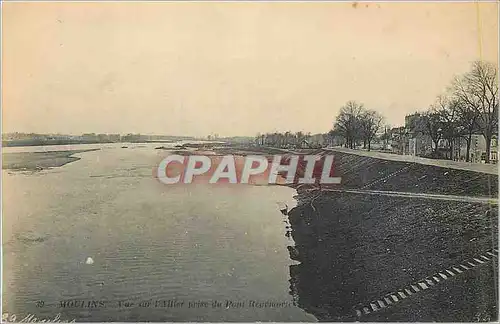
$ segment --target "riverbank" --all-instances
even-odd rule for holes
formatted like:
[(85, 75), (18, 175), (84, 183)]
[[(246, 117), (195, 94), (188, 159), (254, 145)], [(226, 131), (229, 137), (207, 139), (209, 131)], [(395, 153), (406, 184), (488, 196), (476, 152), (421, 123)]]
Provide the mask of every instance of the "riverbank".
[[(22, 190), (11, 190), (5, 201), (15, 244), (8, 246), (6, 269), (19, 272), (8, 274), (11, 292), (30, 291), (29, 298), (11, 300), (6, 309), (18, 313), (47, 312), (54, 308), (37, 309), (29, 300), (59, 301), (59, 295), (74, 288), (67, 276), (76, 272), (82, 283), (74, 298), (85, 299), (90, 288), (95, 297), (104, 299), (157, 297), (162, 299), (191, 298), (195, 290), (199, 299), (218, 299), (287, 300), (290, 295), (296, 305), (321, 321), (494, 321), (496, 317), (496, 261), (473, 260), (497, 247), (497, 210), (479, 200), (457, 201), (457, 196), (488, 197), (495, 179), (487, 174), (420, 164), (379, 159), (342, 152), (336, 153), (336, 169), (343, 181), (336, 191), (320, 190), (304, 186), (296, 187), (298, 206), (290, 210), (283, 209), (287, 222), (284, 226), (275, 202), (287, 202), (293, 193), (287, 187), (230, 187), (214, 190), (209, 186), (161, 186), (151, 179), (151, 169), (161, 153), (152, 146), (136, 150), (116, 149), (99, 151), (101, 164), (94, 159), (81, 160), (82, 168), (72, 168), (54, 176), (38, 177), (8, 177)], [(142, 319), (152, 321), (248, 320), (303, 321), (302, 311), (262, 309), (260, 313), (235, 311), (177, 310), (167, 313), (162, 309), (131, 309), (127, 311), (105, 308), (82, 313), (75, 309), (64, 309), (64, 317), (92, 321), (112, 318), (116, 320)], [(282, 149), (237, 146), (212, 150), (179, 150), (177, 154), (286, 154)], [(17, 156), (19, 166), (46, 156), (48, 160), (63, 159), (87, 150), (28, 153)], [(410, 286), (438, 273), (448, 274), (449, 279), (424, 290), (416, 291)], [(454, 200), (440, 200), (404, 195), (378, 195), (379, 190), (388, 193), (428, 193), (453, 196)], [(405, 288), (414, 290), (400, 302), (388, 305), (382, 297)], [(96, 260), (94, 266), (82, 266), (89, 254)], [(40, 268), (21, 266), (25, 260), (41, 264)], [(56, 263), (50, 258), (39, 258), (48, 253), (61, 257)], [(131, 285), (115, 286), (116, 282), (125, 278)], [(470, 268), (459, 273), (452, 267), (462, 265)], [(35, 283), (47, 282), (34, 292), (30, 289)], [(371, 303), (379, 300), (385, 305), (373, 304), (379, 310), (374, 312)], [(294, 240), (282, 242), (284, 232)], [(20, 253), (27, 246), (37, 246), (33, 249)]]
[[(336, 175), (342, 176), (342, 183), (333, 191), (309, 191), (298, 187), (298, 206), (289, 212), (290, 234), (296, 242), (290, 257), (301, 263), (290, 267), (291, 290), (300, 307), (313, 314), (321, 321), (445, 321), (450, 322), (495, 321), (497, 317), (497, 259), (487, 254), (498, 247), (498, 208), (487, 203), (451, 200), (443, 201), (425, 198), (425, 194), (456, 195), (472, 197), (498, 197), (498, 178), (488, 173), (410, 162), (384, 159), (345, 152), (334, 152)], [(410, 285), (451, 269), (454, 278), (440, 284), (430, 281), (436, 287), (417, 291)], [(396, 291), (403, 291), (405, 302), (388, 304), (383, 298)], [(458, 272), (451, 268), (470, 261), (476, 266), (467, 265), (468, 271), (461, 267)], [(485, 254), (494, 259), (489, 262), (477, 261), (473, 259)], [(376, 194), (378, 192), (401, 192), (409, 195), (395, 196)], [(398, 293), (396, 298), (403, 299)], [(367, 306), (368, 314), (363, 310)]]
[[(471, 166), (467, 164), (452, 161), (421, 159), (409, 159), (405, 156), (397, 156), (373, 152), (352, 152), (342, 149), (303, 149), (297, 150), (297, 154), (331, 154), (335, 155), (334, 162), (335, 175), (341, 177), (342, 181), (340, 185), (323, 186), (341, 190), (346, 189), (384, 191), (407, 193), (468, 196), (498, 199), (498, 176), (494, 166), (490, 165)], [(215, 149), (217, 154), (249, 155), (258, 154), (264, 155), (281, 154), (289, 154), (294, 153), (288, 150), (266, 147), (232, 147)], [(301, 190), (311, 186), (291, 185)]]
[[(440, 161), (400, 160), (396, 157), (375, 156), (335, 150), (335, 174), (342, 177), (342, 184), (320, 190), (295, 184), (297, 206), (288, 212), (288, 236), (292, 237), (295, 245), (289, 248), (290, 258), (300, 263), (290, 266), (290, 291), (297, 305), (321, 321), (493, 321), (497, 320), (497, 262), (495, 249), (498, 245), (498, 211), (485, 197), (496, 199), (498, 195), (498, 178), (488, 170), (472, 170)], [(222, 154), (284, 154), (286, 150), (259, 148), (233, 150), (225, 149)], [(396, 292), (397, 303), (390, 296), (389, 304), (384, 298)], [(304, 153), (319, 153), (319, 150), (299, 150)], [(447, 274), (446, 282), (439, 273)], [(417, 284), (423, 280), (425, 289)], [(471, 197), (460, 201), (459, 197)], [(398, 193), (388, 195), (378, 193)]]
[[(488, 205), (462, 202), (446, 202), (398, 197), (375, 196), (312, 191), (300, 193), (297, 197), (299, 205), (288, 213), (294, 245), (293, 258), (301, 263), (290, 267), (291, 289), (300, 307), (313, 314), (321, 321), (340, 321), (369, 320), (395, 321), (391, 314), (403, 311), (408, 317), (399, 316), (398, 321), (472, 321), (478, 316), (484, 320), (496, 320), (495, 285), (496, 261), (485, 265), (482, 269), (470, 271), (468, 280), (455, 290), (463, 293), (443, 297), (441, 291), (454, 283), (446, 283), (422, 295), (427, 301), (415, 308), (409, 304), (394, 305), (374, 315), (357, 318), (355, 310), (392, 292), (485, 253), (497, 246), (497, 210)], [(419, 301), (420, 295), (410, 297), (415, 301)]]
[(404, 155), (389, 153), (375, 151), (357, 150), (338, 147), (325, 149), (334, 152), (343, 153), (360, 156), (361, 157), (366, 157), (391, 161), (414, 163), (425, 165), (460, 170), (464, 170), (489, 174), (498, 175), (499, 171), (498, 165), (494, 164), (488, 164), (457, 161), (437, 159), (433, 159), (410, 155)]
[(85, 152), (100, 150), (98, 149), (85, 149), (83, 150), (50, 151), (46, 152), (27, 152), (5, 153), (2, 154), (2, 169), (17, 171), (37, 171), (55, 167), (59, 167), (72, 162), (80, 160), (80, 158), (72, 155)]

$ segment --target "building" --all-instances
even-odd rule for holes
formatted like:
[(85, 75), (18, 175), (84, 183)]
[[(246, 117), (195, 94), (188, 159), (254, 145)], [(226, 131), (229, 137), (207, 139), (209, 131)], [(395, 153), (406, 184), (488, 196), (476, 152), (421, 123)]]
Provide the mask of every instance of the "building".
[(392, 152), (392, 153), (405, 155), (409, 150), (409, 146), (407, 128), (406, 130), (405, 126), (400, 126), (402, 127), (395, 127), (390, 130), (390, 144)]
[(408, 147), (407, 154), (417, 156), (430, 156), (433, 152), (433, 144), (432, 139), (427, 133), (425, 123), (425, 116), (419, 113), (414, 113), (405, 117), (405, 127), (407, 135)]
[[(405, 117), (405, 126), (392, 128), (390, 131), (390, 144), (392, 152), (397, 154), (408, 155), (465, 161), (467, 160), (467, 142), (465, 138), (461, 137), (455, 138), (452, 143), (443, 138), (439, 139), (436, 149), (434, 143), (426, 128), (425, 116), (419, 113), (414, 113)], [(486, 142), (484, 137), (477, 128), (471, 139), (471, 145), (469, 155), (469, 161), (476, 163), (484, 163), (486, 159)], [(490, 161), (495, 164), (498, 159), (498, 144), (497, 135), (493, 135), (491, 146)]]
[[(482, 134), (473, 134), (471, 138), (471, 142), (469, 156), (469, 161), (475, 163), (483, 163), (486, 159), (486, 140)], [(497, 135), (493, 135), (491, 146), (490, 159), (492, 163), (497, 163), (498, 159), (498, 140)], [(462, 140), (459, 146), (459, 160), (466, 161), (467, 150), (466, 141)]]

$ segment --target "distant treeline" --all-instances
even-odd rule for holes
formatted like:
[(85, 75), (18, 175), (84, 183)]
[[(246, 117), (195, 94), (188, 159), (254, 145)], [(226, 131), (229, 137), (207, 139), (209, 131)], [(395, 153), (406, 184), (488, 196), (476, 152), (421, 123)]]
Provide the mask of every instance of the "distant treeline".
[(170, 139), (156, 140), (152, 140), (141, 138), (130, 138), (122, 137), (119, 141), (115, 140), (103, 139), (82, 138), (74, 139), (66, 139), (40, 138), (22, 139), (2, 140), (2, 146), (5, 147), (33, 146), (54, 145), (88, 144), (109, 143), (117, 143), (121, 142), (130, 143), (168, 143), (177, 141), (182, 140), (188, 140), (192, 138), (184, 137), (171, 137)]
[(6, 147), (25, 146), (59, 145), (82, 144), (115, 143), (125, 142), (126, 143), (169, 143), (184, 140), (192, 140), (195, 138), (188, 136), (154, 135), (149, 135), (137, 133), (137, 134), (130, 133), (124, 134), (85, 133), (81, 135), (55, 134), (44, 134), (30, 133), (15, 132), (11, 133), (2, 133), (2, 145)]
[(5, 147), (31, 146), (54, 145), (61, 145), (80, 144), (84, 144), (107, 143), (113, 143), (110, 141), (104, 142), (93, 140), (84, 140), (62, 139), (27, 139), (23, 140), (2, 140), (2, 146)]

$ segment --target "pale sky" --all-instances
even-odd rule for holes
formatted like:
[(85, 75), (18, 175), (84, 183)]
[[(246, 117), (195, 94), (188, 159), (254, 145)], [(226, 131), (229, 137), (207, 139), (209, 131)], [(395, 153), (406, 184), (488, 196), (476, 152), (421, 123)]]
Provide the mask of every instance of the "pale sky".
[(391, 125), (403, 124), (405, 114), (427, 108), (446, 87), (454, 76), (469, 70), (470, 62), (481, 58), (498, 64), (498, 9), (496, 3), (367, 3), (300, 3), (296, 2), (250, 3), (181, 2), (147, 3), (14, 3), (4, 2), (2, 13), (3, 30), (2, 83), (3, 132), (79, 133), (130, 133), (205, 136), (214, 132), (222, 136), (245, 135), (252, 136), (259, 132), (283, 131), (328, 132), (341, 105), (350, 100), (356, 100), (382, 113)]

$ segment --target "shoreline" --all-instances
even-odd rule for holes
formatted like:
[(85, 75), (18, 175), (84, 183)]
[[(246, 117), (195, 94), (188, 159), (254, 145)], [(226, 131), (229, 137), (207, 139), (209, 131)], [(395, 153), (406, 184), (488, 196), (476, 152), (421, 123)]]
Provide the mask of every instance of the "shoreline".
[[(485, 171), (484, 168), (495, 168), (497, 165), (480, 165), (476, 168), (470, 167), (457, 167), (458, 163), (449, 163), (453, 161), (439, 160), (421, 161), (417, 159), (410, 159), (406, 156), (388, 158), (377, 153), (352, 151), (332, 149), (302, 149), (294, 151), (269, 147), (229, 147), (212, 150), (218, 154), (250, 155), (295, 154), (316, 154), (320, 152), (335, 154), (334, 165), (336, 174), (342, 178), (342, 183), (338, 185), (324, 185), (325, 188), (357, 190), (387, 191), (392, 192), (399, 191), (404, 193), (467, 196), (491, 198), (498, 198), (498, 180), (497, 173)], [(306, 190), (315, 186), (307, 185), (288, 184), (288, 186), (296, 189), (299, 195)], [(196, 154), (196, 150), (189, 153)]]
[[(491, 234), (498, 232), (498, 211), (491, 203), (479, 201), (481, 197), (498, 197), (498, 180), (494, 175), (476, 170), (466, 170), (447, 165), (431, 164), (368, 156), (354, 152), (335, 152), (336, 170), (342, 178), (342, 183), (333, 190), (314, 190), (313, 186), (285, 185), (296, 190), (296, 207), (284, 212), (288, 221), (286, 235), (293, 239), (293, 246), (288, 246), (290, 259), (299, 262), (290, 266), (290, 292), (298, 306), (321, 321), (409, 321), (474, 321), (477, 312), (469, 310), (468, 303), (469, 298), (484, 300), (484, 306), (478, 312), (482, 319), (494, 322), (497, 318), (497, 307), (495, 300), (497, 266), (495, 262), (485, 264), (463, 274), (456, 272), (454, 280), (442, 282), (424, 293), (413, 291), (413, 296), (405, 296), (420, 306), (415, 308), (404, 303), (386, 306), (377, 312), (359, 317), (355, 311), (359, 305), (369, 305), (374, 300), (404, 287), (412, 289), (411, 284), (462, 263), (498, 247), (498, 239)], [(294, 154), (289, 151), (271, 148), (235, 148), (215, 151), (225, 154)], [(447, 197), (468, 196), (470, 201), (428, 199), (428, 197), (441, 196)], [(443, 293), (453, 300), (447, 305), (442, 304)], [(402, 193), (399, 195), (378, 195), (381, 193)], [(310, 150), (298, 150), (298, 153), (315, 152)], [(452, 294), (445, 292), (458, 291)]]
[(499, 166), (496, 164), (486, 164), (438, 159), (433, 159), (410, 155), (403, 155), (383, 152), (375, 151), (356, 150), (352, 149), (337, 147), (333, 147), (331, 148), (324, 148), (323, 150), (339, 153), (349, 154), (376, 159), (399, 162), (405, 162), (418, 164), (452, 169), (469, 171), (497, 175), (499, 171)]
[(65, 165), (80, 160), (80, 157), (72, 156), (75, 154), (100, 150), (97, 148), (95, 149), (69, 150), (63, 151), (32, 152), (20, 152), (2, 153), (2, 170), (15, 171), (39, 171), (52, 168), (64, 166)]
[[(496, 321), (495, 284), (496, 264), (485, 264), (463, 274), (456, 273), (453, 279), (436, 285), (422, 293), (415, 291), (405, 302), (385, 306), (383, 310), (356, 317), (356, 308), (388, 294), (423, 279), (462, 263), (497, 246), (499, 240), (491, 234), (497, 232), (497, 211), (489, 204), (464, 201), (451, 201), (412, 197), (409, 193), (423, 194), (469, 196), (479, 197), (498, 194), (490, 188), (497, 185), (497, 179), (484, 173), (399, 161), (393, 161), (337, 152), (335, 162), (336, 171), (342, 176), (342, 184), (334, 186), (340, 190), (314, 190), (314, 186), (288, 184), (281, 185), (295, 190), (296, 207), (280, 210), (287, 220), (285, 236), (292, 239), (288, 246), (289, 258), (295, 262), (289, 266), (289, 292), (297, 306), (320, 321), (448, 321), (474, 321), (475, 314), (488, 321)], [(46, 168), (57, 167), (79, 160), (74, 154), (97, 150), (98, 149), (62, 151), (3, 153), (3, 169), (40, 171)], [(291, 154), (295, 152), (274, 148), (236, 146), (211, 149), (217, 154), (254, 155)], [(469, 311), (468, 302), (471, 298), (481, 300), (484, 306), (479, 310)], [(208, 154), (203, 150), (183, 150), (177, 154)], [(401, 195), (378, 195), (379, 192), (397, 193)], [(302, 150), (297, 153), (313, 153), (318, 151)], [(446, 293), (447, 288), (455, 292)], [(445, 300), (453, 300), (448, 305)], [(489, 178), (491, 183), (484, 183)]]

